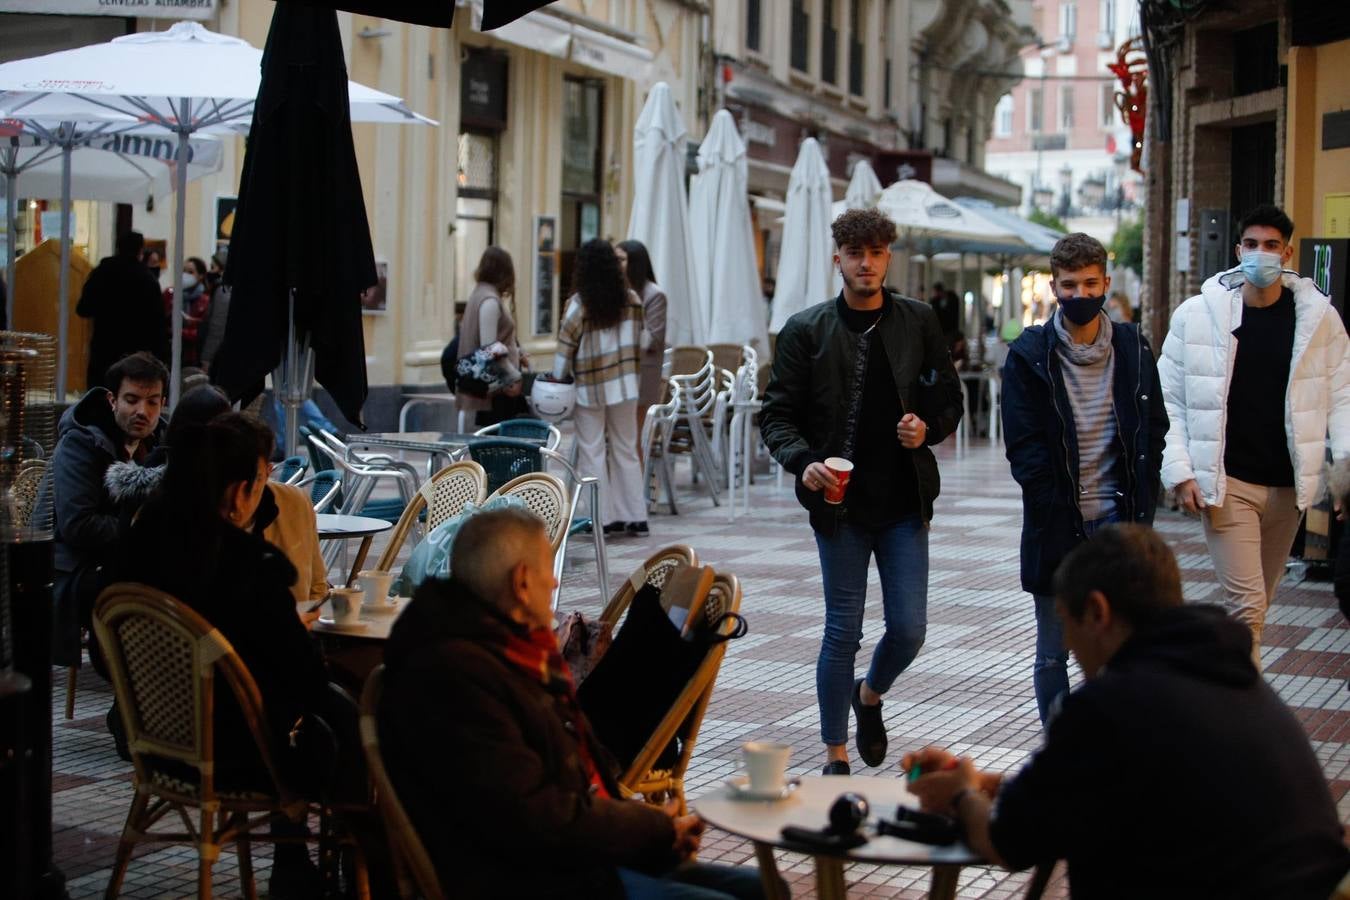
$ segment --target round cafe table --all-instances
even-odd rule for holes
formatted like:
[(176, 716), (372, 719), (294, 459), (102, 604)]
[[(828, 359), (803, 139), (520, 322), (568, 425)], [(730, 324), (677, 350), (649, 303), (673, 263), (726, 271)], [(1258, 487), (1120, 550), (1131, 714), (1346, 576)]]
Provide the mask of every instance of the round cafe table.
[(382, 519), (353, 515), (321, 513), (316, 516), (319, 540), (340, 540), (361, 538), (361, 542), (346, 585), (351, 586), (355, 581), (358, 573), (362, 568), (375, 535), (391, 529), (394, 524)]
[(725, 831), (752, 840), (767, 896), (771, 900), (783, 898), (772, 851), (777, 848), (800, 852), (809, 852), (781, 837), (781, 829), (789, 824), (818, 830), (828, 825), (828, 810), (840, 793), (856, 792), (867, 798), (872, 812), (865, 828), (869, 841), (858, 848), (836, 853), (811, 853), (815, 861), (818, 898), (832, 900), (848, 895), (843, 872), (844, 863), (855, 863), (930, 866), (933, 870), (929, 896), (946, 900), (954, 898), (961, 866), (984, 862), (963, 843), (934, 846), (876, 834), (875, 821), (878, 816), (892, 817), (897, 804), (918, 809), (918, 799), (907, 791), (905, 781), (898, 775), (885, 776), (803, 776), (797, 789), (783, 800), (759, 801), (734, 797), (727, 786), (720, 786), (692, 800), (692, 807), (705, 821)]

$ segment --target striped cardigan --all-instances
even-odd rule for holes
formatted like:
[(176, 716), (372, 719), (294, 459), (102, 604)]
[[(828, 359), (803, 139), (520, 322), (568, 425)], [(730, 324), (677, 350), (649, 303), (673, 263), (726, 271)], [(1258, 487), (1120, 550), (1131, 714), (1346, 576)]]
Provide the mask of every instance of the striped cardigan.
[(554, 376), (561, 379), (574, 376), (577, 387), (577, 404), (594, 408), (638, 399), (640, 359), (640, 336), (644, 325), (643, 309), (640, 299), (630, 290), (619, 323), (606, 329), (592, 329), (585, 320), (580, 295), (574, 294), (569, 298), (558, 336), (554, 368)]

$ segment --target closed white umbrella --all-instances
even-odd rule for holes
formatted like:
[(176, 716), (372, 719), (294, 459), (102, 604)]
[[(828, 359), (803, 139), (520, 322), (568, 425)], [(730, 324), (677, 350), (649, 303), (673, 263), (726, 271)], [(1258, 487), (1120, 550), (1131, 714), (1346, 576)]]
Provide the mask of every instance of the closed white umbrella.
[(726, 110), (718, 110), (698, 153), (699, 173), (690, 191), (690, 224), (697, 291), (709, 343), (752, 344), (762, 353), (767, 351), (766, 316), (755, 262), (756, 258), (747, 191), (748, 178), (745, 145), (737, 131), (732, 115)]
[(833, 251), (831, 232), (831, 189), (829, 171), (818, 144), (813, 137), (803, 141), (789, 179), (781, 247), (769, 331), (776, 335), (793, 314), (829, 298)]
[[(108, 42), (0, 64), (0, 118), (14, 118), (36, 125), (60, 126), (69, 133), (76, 123), (104, 122), (104, 129), (169, 134), (177, 137), (174, 272), (181, 271), (184, 259), (187, 165), (190, 136), (200, 133), (236, 133), (248, 130), (260, 81), (261, 51), (241, 39), (214, 33), (193, 22), (178, 22), (166, 31), (125, 35)], [(408, 109), (401, 99), (349, 81), (352, 121), (435, 124)], [(68, 302), (68, 221), (63, 223), (61, 283), (59, 311), (61, 353), (58, 357), (57, 391), (65, 395), (65, 325)], [(181, 317), (174, 317), (171, 389), (176, 396), (181, 374)]]
[(706, 323), (696, 300), (687, 196), (685, 190), (685, 127), (666, 83), (660, 81), (652, 89), (636, 124), (634, 135), (635, 165), (634, 179), (635, 189), (627, 237), (642, 242), (647, 248), (657, 280), (667, 295), (667, 345), (702, 344), (707, 341)]

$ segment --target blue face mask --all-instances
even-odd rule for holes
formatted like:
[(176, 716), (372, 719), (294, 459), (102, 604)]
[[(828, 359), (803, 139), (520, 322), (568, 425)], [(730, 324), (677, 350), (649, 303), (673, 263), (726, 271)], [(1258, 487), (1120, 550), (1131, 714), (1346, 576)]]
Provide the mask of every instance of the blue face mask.
[(1103, 307), (1106, 297), (1104, 295), (1095, 297), (1075, 296), (1063, 298), (1057, 297), (1057, 301), (1066, 319), (1077, 326), (1084, 326), (1092, 322), (1099, 314)]
[(1240, 267), (1246, 281), (1258, 288), (1266, 288), (1274, 284), (1280, 277), (1282, 270), (1282, 260), (1279, 254), (1256, 250), (1247, 250), (1242, 255)]

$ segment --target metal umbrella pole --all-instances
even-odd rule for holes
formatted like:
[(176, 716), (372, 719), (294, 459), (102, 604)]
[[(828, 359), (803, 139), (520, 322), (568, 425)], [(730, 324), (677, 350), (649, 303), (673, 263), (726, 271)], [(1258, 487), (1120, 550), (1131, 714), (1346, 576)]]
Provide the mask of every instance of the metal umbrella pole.
[(58, 349), (56, 380), (56, 395), (59, 402), (63, 402), (66, 396), (67, 380), (69, 289), (69, 272), (71, 249), (71, 156), (73, 148), (74, 122), (63, 122), (60, 131), (62, 158), (61, 183), (63, 204), (61, 216), (59, 288), (58, 313)]
[[(192, 129), (190, 121), (191, 100), (184, 98), (180, 100), (175, 130), (178, 136), (178, 143), (176, 155), (175, 187), (176, 193), (174, 265), (172, 280), (174, 284), (180, 284), (185, 258), (185, 232), (187, 169), (189, 158), (189, 135)], [(172, 345), (169, 399), (168, 405), (170, 409), (178, 402), (181, 392), (182, 376), (182, 334), (183, 322), (181, 289), (175, 289), (173, 293), (172, 314)]]
[(314, 357), (307, 340), (302, 344), (296, 333), (294, 313), (295, 304), (293, 288), (289, 293), (288, 308), (288, 336), (280, 365), (273, 371), (273, 384), (275, 395), (283, 407), (285, 451), (287, 455), (294, 455), (299, 445), (299, 413), (304, 403), (309, 397), (313, 379)]
[(9, 145), (0, 151), (0, 168), (4, 173), (6, 181), (6, 201), (7, 233), (5, 271), (5, 283), (7, 291), (6, 310), (6, 321), (12, 330), (14, 326), (15, 279), (18, 205), (17, 188), (18, 160), (18, 137), (10, 137)]

